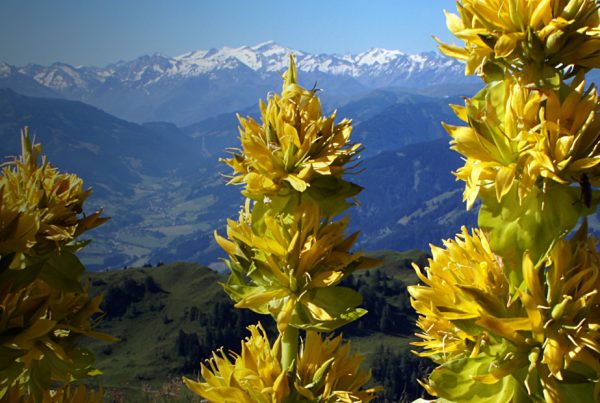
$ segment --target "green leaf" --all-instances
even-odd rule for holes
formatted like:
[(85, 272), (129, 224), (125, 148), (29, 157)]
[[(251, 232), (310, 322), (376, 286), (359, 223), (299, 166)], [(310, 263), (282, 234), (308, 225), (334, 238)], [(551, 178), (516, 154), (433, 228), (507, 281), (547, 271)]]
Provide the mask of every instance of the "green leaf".
[(505, 73), (503, 69), (499, 65), (492, 61), (487, 61), (483, 66), (483, 74), (482, 78), (489, 84), (495, 81), (502, 81), (505, 77)]
[(63, 251), (61, 254), (52, 256), (45, 262), (40, 273), (40, 278), (47, 282), (51, 286), (67, 292), (84, 292), (80, 282), (81, 275), (85, 272), (85, 268), (78, 258), (73, 254)]
[(38, 339), (44, 336), (52, 330), (56, 326), (56, 321), (47, 319), (37, 319), (34, 323), (23, 331), (18, 334), (13, 338), (12, 342), (16, 344), (29, 342), (35, 339)]
[[(269, 289), (261, 285), (256, 285), (251, 282), (249, 283), (247, 278), (243, 273), (248, 271), (247, 269), (243, 268), (240, 262), (236, 259), (232, 260), (226, 260), (224, 261), (231, 271), (227, 283), (220, 283), (224, 290), (234, 302), (238, 302), (248, 296), (255, 294), (259, 294), (268, 291)], [(251, 308), (256, 312), (262, 314), (270, 314), (268, 308), (268, 304), (264, 304), (259, 307)], [(249, 266), (254, 266), (254, 263), (246, 261), (242, 263)]]
[(312, 382), (305, 387), (309, 389), (320, 387), (328, 371), (336, 357), (331, 357), (323, 363), (321, 365), (314, 374), (313, 377)]
[(473, 377), (478, 376), (488, 375), (490, 366), (495, 360), (494, 356), (480, 355), (478, 357), (457, 359), (446, 363), (435, 369), (430, 375), (429, 382), (433, 389), (438, 393), (441, 398), (464, 403), (486, 403), (509, 402), (513, 395), (515, 384), (515, 380), (510, 376), (506, 376), (502, 378), (495, 384), (485, 384), (474, 380)]
[(20, 362), (13, 361), (12, 364), (6, 370), (0, 371), (0, 401), (4, 401), (3, 399), (9, 387), (16, 379), (20, 378), (23, 372), (24, 364)]
[[(353, 321), (356, 320), (368, 312), (361, 308), (356, 308), (362, 301), (361, 294), (349, 288), (343, 287), (325, 287), (310, 290), (301, 300), (303, 303), (298, 304), (290, 322), (292, 326), (306, 330), (315, 331), (332, 331)], [(313, 304), (327, 313), (333, 319), (327, 320), (319, 318), (307, 307), (307, 303)]]
[[(54, 348), (50, 348), (48, 343), (39, 343), (38, 347), (43, 354), (43, 362), (44, 364), (52, 374), (53, 379), (56, 380), (66, 381), (70, 380), (72, 363), (60, 344), (57, 348), (54, 344)], [(60, 354), (56, 354), (57, 349)]]
[(15, 360), (27, 352), (24, 350), (9, 348), (4, 346), (0, 346), (0, 371), (4, 371), (11, 366), (16, 364)]
[(551, 66), (544, 64), (542, 68), (539, 72), (539, 76), (537, 85), (544, 87), (548, 87), (555, 91), (559, 91), (562, 81), (561, 76), (558, 70)]
[(75, 253), (79, 251), (91, 243), (92, 241), (91, 239), (87, 239), (89, 240), (73, 241), (66, 245), (62, 246), (62, 250), (71, 253)]
[(270, 205), (268, 205), (262, 201), (256, 201), (252, 209), (251, 216), (252, 228), (255, 233), (260, 234), (264, 234), (266, 230), (266, 227), (264, 219), (267, 213), (270, 209)]
[(92, 366), (95, 361), (95, 357), (93, 353), (89, 350), (81, 347), (77, 347), (70, 351), (69, 352), (69, 356), (73, 362), (73, 375), (79, 378), (83, 378), (89, 376), (89, 372), (92, 371)]
[(584, 383), (574, 383), (566, 384), (568, 383), (557, 382), (560, 392), (564, 399), (574, 402), (590, 402), (595, 401), (594, 389), (596, 384), (596, 381), (589, 381)]
[(51, 382), (51, 373), (49, 368), (43, 360), (40, 361), (33, 361), (30, 367), (30, 371), (29, 372), (30, 376), (28, 388), (33, 396), (35, 402), (42, 402), (43, 391), (50, 388)]
[(347, 201), (360, 193), (363, 188), (357, 185), (331, 175), (317, 177), (312, 181), (309, 189), (305, 192), (311, 198), (318, 203), (325, 216), (330, 217), (335, 217), (342, 213), (354, 204)]
[(530, 192), (526, 198), (519, 203), (516, 186), (498, 202), (494, 195), (490, 195), (484, 198), (479, 214), (479, 226), (490, 233), (490, 242), (493, 252), (503, 257), (504, 261), (513, 263), (513, 273), (509, 274), (511, 284), (515, 285), (514, 281), (521, 282), (520, 264), (524, 251), (529, 250), (531, 259), (535, 264), (546, 255), (557, 240), (563, 237), (573, 229), (581, 216), (590, 213), (583, 204), (579, 202), (579, 189), (572, 187), (556, 184), (550, 184), (543, 190), (535, 186)]
[(15, 292), (30, 285), (38, 276), (42, 268), (45, 261), (43, 260), (29, 265), (23, 269), (19, 270), (8, 270), (0, 275), (0, 284), (11, 284), (10, 292)]

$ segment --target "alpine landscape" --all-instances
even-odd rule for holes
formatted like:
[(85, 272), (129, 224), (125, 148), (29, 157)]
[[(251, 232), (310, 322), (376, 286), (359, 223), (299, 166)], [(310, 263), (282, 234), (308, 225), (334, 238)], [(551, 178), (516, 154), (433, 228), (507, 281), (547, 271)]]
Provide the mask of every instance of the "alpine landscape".
[[(464, 227), (477, 227), (477, 204), (468, 211), (463, 200), (464, 185), (452, 175), (464, 162), (449, 146), (450, 139), (441, 123), (460, 124), (449, 104), (460, 104), (483, 88), (479, 78), (464, 75), (465, 65), (435, 52), (411, 54), (376, 47), (357, 54), (312, 54), (270, 41), (251, 46), (192, 51), (173, 57), (155, 53), (101, 67), (71, 65), (64, 63), (15, 65), (0, 63), (0, 154), (7, 160), (21, 153), (20, 128), (27, 126), (52, 163), (62, 171), (77, 173), (93, 191), (85, 210), (102, 209), (109, 222), (85, 234), (94, 241), (78, 254), (90, 274), (91, 293), (105, 295), (101, 306), (104, 316), (97, 329), (119, 339), (115, 343), (85, 342), (96, 356), (96, 366), (106, 374), (90, 382), (104, 386), (110, 401), (201, 401), (182, 385), (181, 376), (198, 377), (200, 363), (216, 349), (237, 350), (250, 325), (261, 319), (268, 331), (277, 332), (275, 324), (248, 310), (235, 309), (219, 284), (227, 281), (226, 254), (216, 241), (214, 233), (226, 234), (227, 219), (237, 217), (245, 202), (238, 186), (226, 186), (233, 172), (224, 162), (240, 146), (239, 116), (260, 120), (259, 98), (265, 102), (281, 89), (283, 73), (288, 69), (290, 55), (295, 55), (299, 84), (318, 93), (326, 114), (336, 113), (336, 120), (352, 119), (352, 142), (361, 144), (362, 151), (349, 180), (363, 188), (350, 212), (348, 233), (361, 232), (355, 247), (381, 262), (378, 267), (344, 279), (342, 284), (360, 292), (367, 315), (343, 328), (343, 332), (365, 356), (366, 368), (373, 368), (372, 385), (383, 386), (378, 402), (407, 402), (427, 395), (417, 382), (432, 370), (431, 361), (412, 355), (416, 317), (406, 288), (419, 282), (411, 265), (427, 266), (429, 245), (452, 237)], [(590, 230), (599, 232), (599, 215), (589, 217)]]
[(236, 215), (242, 200), (237, 188), (225, 185), (229, 171), (219, 161), (238, 140), (237, 115), (258, 117), (257, 100), (278, 89), (290, 54), (296, 55), (303, 86), (321, 88), (325, 110), (353, 120), (353, 141), (363, 144), (362, 163), (365, 172), (352, 179), (370, 191), (363, 192), (352, 226), (361, 230), (361, 247), (366, 250), (426, 248), (431, 241), (452, 235), (457, 228), (475, 218), (464, 209), (461, 192), (450, 171), (460, 166), (460, 158), (447, 148), (448, 140), (440, 122), (456, 123), (457, 119), (447, 104), (461, 102), (461, 96), (475, 94), (479, 85), (473, 78), (464, 76), (462, 65), (434, 52), (410, 55), (395, 50), (373, 49), (357, 55), (313, 55), (269, 42), (250, 47), (199, 50), (171, 58), (159, 55), (144, 56), (129, 62), (118, 62), (102, 68), (69, 66), (58, 62), (50, 66), (29, 65), (20, 67), (3, 64), (0, 69), (0, 127), (2, 156), (18, 155), (19, 147), (18, 131), (28, 125), (52, 162), (68, 172), (76, 172), (94, 189), (93, 206), (104, 208), (111, 221), (92, 233), (94, 240), (83, 256), (87, 267), (97, 270), (180, 260), (215, 265), (223, 255), (213, 240), (213, 230), (222, 231), (226, 218)]

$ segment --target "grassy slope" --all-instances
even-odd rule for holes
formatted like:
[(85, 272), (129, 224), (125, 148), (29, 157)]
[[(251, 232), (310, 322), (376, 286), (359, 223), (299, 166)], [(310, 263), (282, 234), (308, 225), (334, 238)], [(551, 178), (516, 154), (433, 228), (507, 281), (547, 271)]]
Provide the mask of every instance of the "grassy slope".
[[(177, 354), (176, 341), (180, 329), (187, 333), (203, 334), (205, 330), (199, 321), (191, 319), (189, 314), (191, 307), (197, 307), (200, 312), (209, 314), (217, 301), (228, 300), (218, 283), (226, 278), (210, 269), (195, 264), (183, 263), (175, 263), (151, 268), (133, 268), (110, 272), (90, 273), (94, 292), (106, 292), (112, 287), (123, 286), (126, 282), (136, 285), (128, 290), (128, 298), (137, 301), (130, 303), (123, 315), (104, 319), (99, 326), (100, 330), (120, 338), (120, 342), (110, 345), (93, 341), (90, 345), (97, 358), (97, 367), (104, 372), (100, 382), (107, 387), (127, 391), (128, 398), (141, 398), (130, 392), (148, 389), (157, 390), (174, 378), (180, 379), (181, 375), (178, 370), (183, 364), (184, 358)], [(385, 251), (371, 255), (385, 259), (379, 270), (408, 284), (415, 284), (416, 278), (413, 271), (409, 269), (411, 261), (416, 260), (422, 265), (427, 255), (418, 251), (398, 252)], [(396, 350), (406, 350), (412, 337), (374, 333), (367, 336), (353, 338), (353, 346), (364, 354), (368, 366), (370, 355), (378, 345), (383, 344)], [(148, 291), (147, 283), (155, 283), (154, 292)], [(178, 388), (178, 381), (174, 381), (174, 389)], [(270, 318), (265, 317), (264, 322), (271, 322)], [(407, 334), (411, 334), (413, 329), (407, 329)], [(182, 385), (179, 392), (185, 394)], [(198, 357), (198, 362), (206, 357)]]
[(97, 292), (121, 284), (127, 279), (132, 279), (138, 284), (144, 284), (145, 279), (151, 276), (163, 291), (152, 293), (146, 292), (142, 299), (130, 305), (122, 317), (105, 320), (98, 326), (100, 330), (120, 338), (121, 341), (110, 345), (95, 342), (89, 343), (97, 358), (97, 367), (104, 372), (101, 381), (105, 386), (110, 387), (141, 389), (145, 383), (156, 387), (165, 383), (175, 376), (176, 369), (182, 365), (182, 358), (176, 354), (175, 341), (180, 328), (189, 331), (202, 331), (199, 325), (183, 319), (183, 313), (193, 305), (210, 309), (212, 302), (221, 297), (222, 292), (217, 283), (222, 280), (221, 276), (209, 269), (195, 264), (175, 263), (154, 268), (129, 269), (91, 274), (93, 290)]

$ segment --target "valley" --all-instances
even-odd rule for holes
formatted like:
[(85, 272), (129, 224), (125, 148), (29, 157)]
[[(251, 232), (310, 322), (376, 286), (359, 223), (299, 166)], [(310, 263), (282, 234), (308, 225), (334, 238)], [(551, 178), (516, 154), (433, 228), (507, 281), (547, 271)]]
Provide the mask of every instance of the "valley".
[[(4, 156), (17, 155), (20, 127), (29, 126), (52, 162), (63, 170), (78, 173), (94, 191), (88, 202), (89, 211), (101, 208), (112, 220), (89, 234), (95, 240), (81, 255), (89, 270), (98, 270), (179, 260), (199, 263), (219, 268), (223, 253), (213, 240), (214, 229), (223, 233), (226, 218), (236, 216), (242, 202), (238, 187), (225, 185), (228, 169), (219, 160), (237, 141), (237, 119), (234, 113), (225, 113), (183, 128), (167, 123), (148, 123), (141, 125), (125, 121), (83, 103), (58, 99), (27, 97), (6, 89), (0, 91), (0, 151)], [(459, 188), (450, 171), (459, 166), (460, 160), (448, 147), (443, 128), (435, 121), (457, 122), (445, 106), (449, 99), (408, 93), (397, 88), (370, 92), (339, 106), (338, 117), (357, 115), (353, 136), (364, 145), (360, 173), (351, 179), (366, 189), (357, 197), (360, 205), (352, 214), (351, 230), (361, 230), (359, 245), (367, 250), (426, 248), (429, 242), (453, 235), (460, 226), (474, 221), (474, 215), (464, 211)], [(257, 117), (256, 106), (249, 106), (239, 113)]]

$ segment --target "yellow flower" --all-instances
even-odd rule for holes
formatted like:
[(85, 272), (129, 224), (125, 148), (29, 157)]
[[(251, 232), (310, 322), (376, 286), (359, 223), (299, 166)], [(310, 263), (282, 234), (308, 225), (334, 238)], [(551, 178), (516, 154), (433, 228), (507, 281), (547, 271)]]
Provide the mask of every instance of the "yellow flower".
[(597, 116), (600, 106), (595, 87), (585, 88), (585, 82), (578, 78), (568, 85), (564, 85), (559, 94), (549, 89), (524, 87), (509, 79), (490, 84), (475, 97), (467, 102), (466, 107), (454, 107), (458, 117), (469, 123), (469, 127), (445, 125), (452, 138), (452, 148), (466, 157), (465, 165), (456, 172), (457, 177), (466, 182), (464, 198), (470, 209), (478, 195), (494, 194), (499, 202), (514, 186), (518, 186), (519, 200), (523, 200), (534, 186), (540, 186), (539, 179), (549, 180), (562, 184), (578, 183), (583, 176), (595, 178), (600, 174), (600, 149), (598, 139), (600, 120)]
[[(245, 185), (245, 196), (260, 201), (266, 196), (273, 197), (278, 194), (284, 194), (290, 191), (306, 192), (316, 179), (327, 177), (340, 179), (347, 170), (344, 166), (353, 159), (360, 150), (360, 144), (349, 145), (351, 122), (345, 119), (335, 125), (335, 113), (328, 117), (323, 116), (319, 99), (316, 95), (317, 90), (307, 90), (297, 84), (296, 69), (293, 57), (290, 55), (290, 67), (285, 76), (282, 94), (270, 96), (267, 104), (260, 102), (262, 124), (253, 119), (239, 117), (242, 149), (236, 151), (232, 158), (224, 161), (234, 169), (235, 174), (229, 183)], [(325, 182), (329, 187), (334, 186), (335, 182)]]
[[(526, 252), (522, 260), (524, 283), (515, 293), (510, 293), (502, 262), (490, 249), (484, 235), (476, 229), (470, 236), (464, 228), (456, 240), (445, 242), (445, 249), (432, 247), (432, 256), (425, 274), (415, 267), (423, 285), (409, 287), (412, 305), (420, 316), (417, 324), (424, 333), (417, 335), (424, 340), (413, 344), (426, 349), (420, 355), (429, 357), (443, 365), (433, 372), (426, 387), (431, 393), (454, 400), (459, 392), (448, 381), (454, 377), (467, 377), (477, 390), (476, 384), (495, 385), (505, 393), (513, 394), (515, 381), (521, 382), (531, 398), (549, 401), (566, 401), (563, 386), (567, 383), (586, 383), (589, 393), (600, 399), (600, 387), (593, 388), (600, 378), (600, 256), (596, 249), (596, 239), (586, 239), (587, 229), (585, 225), (572, 240), (559, 240), (548, 256), (536, 265)], [(516, 373), (525, 368), (527, 376), (519, 378)], [(515, 378), (509, 381), (504, 380), (506, 376)]]
[[(101, 312), (99, 308), (102, 299), (100, 295), (90, 299), (87, 292), (90, 284), (85, 285), (80, 292), (64, 292), (54, 288), (44, 281), (37, 279), (28, 285), (15, 290), (10, 287), (18, 288), (7, 277), (0, 290), (0, 304), (3, 308), (0, 312), (0, 334), (2, 338), (0, 345), (1, 366), (0, 375), (0, 399), (16, 395), (38, 396), (51, 390), (51, 381), (66, 385), (76, 379), (97, 375), (101, 373), (92, 368), (94, 358), (89, 351), (78, 346), (78, 340), (84, 335), (108, 341), (116, 341), (116, 339), (93, 330), (93, 316)], [(73, 396), (78, 396), (86, 390), (72, 390), (68, 389), (59, 389), (61, 399), (67, 399), (73, 391)], [(40, 367), (53, 368), (51, 379), (38, 372)], [(49, 399), (43, 401), (60, 401), (57, 396), (56, 400)]]
[(71, 382), (84, 377), (99, 375), (99, 371), (93, 369), (93, 354), (77, 344), (82, 335), (112, 341), (116, 339), (92, 330), (94, 322), (91, 318), (100, 312), (101, 295), (90, 299), (88, 295), (89, 284), (82, 284), (80, 279), (86, 270), (74, 253), (86, 244), (73, 242), (81, 233), (106, 221), (97, 212), (87, 217), (80, 217), (85, 199), (89, 196), (90, 190), (84, 191), (82, 180), (74, 175), (60, 173), (41, 156), (41, 146), (31, 142), (26, 128), (22, 132), (22, 156), (5, 164), (0, 175), (0, 262), (2, 267), (0, 285), (0, 400), (19, 401), (99, 401), (103, 393), (88, 393), (83, 387), (71, 388)]
[(228, 356), (221, 350), (213, 353), (212, 358), (208, 360), (206, 365), (201, 363), (201, 375), (205, 382), (197, 382), (184, 377), (184, 381), (187, 387), (195, 393), (212, 402), (225, 403), (259, 403), (282, 402), (290, 393), (286, 373), (282, 371), (279, 360), (281, 343), (279, 337), (271, 347), (271, 345), (261, 324), (247, 327), (252, 336), (246, 338), (241, 344), (241, 354), (230, 352)]
[(446, 13), (446, 20), (448, 28), (456, 37), (465, 42), (465, 47), (440, 43), (440, 50), (448, 56), (466, 61), (466, 74), (482, 73), (493, 63), (529, 80), (542, 73), (571, 66), (587, 69), (600, 67), (600, 37), (598, 4), (596, 0), (463, 0), (457, 3), (458, 15)]
[(228, 220), (228, 240), (216, 234), (216, 240), (230, 256), (229, 263), (232, 273), (225, 289), (236, 302), (237, 308), (248, 308), (263, 314), (271, 313), (276, 319), (280, 331), (284, 331), (290, 322), (294, 327), (323, 331), (330, 331), (362, 316), (366, 311), (356, 307), (362, 300), (359, 293), (345, 287), (336, 287), (342, 280), (356, 270), (371, 267), (378, 262), (365, 257), (359, 252), (351, 253), (357, 234), (345, 236), (348, 218), (337, 221), (322, 221), (317, 203), (304, 203), (297, 207), (294, 215), (280, 214), (274, 217), (269, 214), (262, 214), (255, 208), (251, 214), (248, 202), (238, 222)]
[[(361, 389), (371, 377), (370, 372), (361, 371), (360, 366), (363, 357), (350, 353), (350, 343), (343, 344), (341, 336), (321, 338), (320, 333), (308, 332), (297, 359), (295, 379), (291, 380), (280, 365), (281, 347), (281, 336), (271, 345), (261, 324), (259, 324), (247, 327), (252, 335), (242, 342), (240, 355), (232, 352), (227, 355), (223, 351), (215, 352), (206, 365), (201, 363), (201, 376), (205, 382), (197, 382), (184, 377), (184, 382), (191, 391), (212, 402), (227, 403), (252, 403), (283, 402), (287, 400), (298, 402), (370, 402), (379, 388)], [(293, 382), (293, 387), (290, 387), (289, 381)]]
[(301, 348), (298, 359), (296, 377), (294, 384), (296, 391), (309, 402), (368, 402), (374, 399), (381, 388), (377, 387), (366, 389), (362, 389), (371, 377), (370, 371), (361, 370), (360, 365), (363, 359), (359, 354), (351, 354), (351, 342), (343, 343), (341, 335), (335, 337), (331, 336), (322, 338), (320, 334), (315, 332), (308, 332)]
[(424, 273), (415, 265), (416, 272), (423, 285), (412, 286), (408, 287), (413, 307), (419, 315), (417, 326), (425, 332), (417, 335), (424, 340), (414, 344), (427, 350), (420, 355), (432, 357), (436, 362), (443, 362), (452, 358), (473, 356), (478, 354), (482, 343), (488, 342), (488, 335), (481, 329), (472, 325), (480, 318), (482, 313), (495, 316), (507, 316), (510, 311), (504, 302), (509, 299), (509, 284), (503, 273), (503, 269), (500, 259), (493, 254), (486, 238), (479, 230), (473, 230), (471, 236), (464, 227), (455, 240), (444, 241), (445, 249), (432, 246), (432, 258)]
[[(541, 363), (546, 365), (551, 376), (562, 381), (570, 376), (577, 363), (587, 366), (594, 373), (591, 377), (597, 381), (600, 377), (600, 255), (596, 249), (597, 238), (587, 238), (587, 226), (584, 225), (573, 239), (559, 241), (553, 249), (544, 265), (535, 265), (530, 261), (526, 261), (523, 267), (527, 289), (520, 297), (532, 325), (531, 330), (533, 339), (541, 343)], [(600, 395), (600, 386), (596, 391), (598, 399)]]
[(31, 143), (26, 127), (22, 132), (22, 155), (17, 159), (5, 164), (0, 176), (0, 254), (3, 255), (14, 252), (29, 256), (42, 256), (69, 243), (82, 233), (101, 224), (108, 219), (100, 217), (101, 211), (82, 217), (77, 216), (82, 213), (84, 202), (92, 190), (83, 190), (83, 181), (77, 176), (70, 174), (62, 174), (48, 163), (45, 157), (41, 157), (42, 149), (40, 145)]

